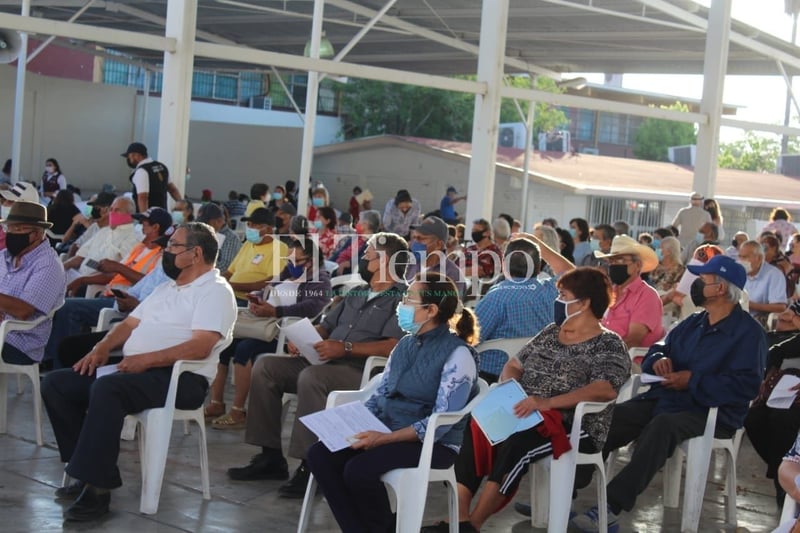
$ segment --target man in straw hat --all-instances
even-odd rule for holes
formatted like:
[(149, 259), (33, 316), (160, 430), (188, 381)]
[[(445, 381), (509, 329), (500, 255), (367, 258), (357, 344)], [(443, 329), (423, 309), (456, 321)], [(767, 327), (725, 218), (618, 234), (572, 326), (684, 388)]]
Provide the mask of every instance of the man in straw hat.
[[(46, 209), (38, 203), (19, 200), (13, 203), (5, 219), (0, 220), (6, 233), (6, 249), (1, 252), (0, 273), (0, 319), (32, 320), (50, 312), (62, 303), (65, 289), (65, 277), (63, 268), (56, 254), (45, 237), (45, 230), (53, 226), (47, 219)], [(15, 364), (33, 364), (42, 360), (45, 346), (51, 331), (52, 321), (46, 320), (30, 330), (8, 332), (2, 350), (2, 358), (5, 362)]]
[(608, 310), (602, 322), (603, 326), (619, 334), (629, 347), (648, 347), (664, 336), (664, 329), (662, 325), (663, 306), (656, 290), (648, 285), (641, 279), (640, 275), (654, 270), (658, 265), (658, 259), (653, 249), (648, 246), (640, 244), (628, 235), (618, 235), (613, 238), (610, 253), (595, 252), (595, 257), (607, 259), (609, 265), (608, 271), (615, 293), (614, 303)]

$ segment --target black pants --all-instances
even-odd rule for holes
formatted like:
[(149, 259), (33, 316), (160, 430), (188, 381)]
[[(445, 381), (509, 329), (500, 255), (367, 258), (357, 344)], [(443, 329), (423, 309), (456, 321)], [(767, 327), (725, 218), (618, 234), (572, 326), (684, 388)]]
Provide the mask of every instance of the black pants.
[(776, 490), (776, 499), (782, 505), (785, 492), (779, 484), (777, 473), (783, 457), (790, 449), (794, 443), (800, 428), (800, 407), (793, 406), (789, 409), (775, 409), (762, 405), (750, 409), (744, 423), (747, 434), (756, 452), (767, 463), (766, 477), (773, 480)]
[[(403, 442), (388, 444), (364, 451), (347, 448), (338, 452), (330, 452), (324, 444), (317, 442), (307, 452), (307, 463), (323, 492), (340, 528), (346, 533), (372, 533), (394, 531), (389, 499), (380, 477), (388, 471), (398, 468), (409, 468), (418, 466), (422, 446), (421, 442)], [(432, 468), (441, 469), (450, 467), (456, 459), (455, 451), (435, 443), (432, 456)]]
[[(708, 414), (690, 412), (664, 413), (653, 416), (653, 411), (657, 404), (656, 400), (632, 400), (616, 406), (613, 412), (612, 420), (603, 453), (606, 457), (613, 451), (637, 439), (630, 461), (609, 483), (607, 488), (608, 504), (615, 513), (632, 510), (637, 497), (648, 485), (657, 472), (661, 469), (680, 443), (687, 439), (703, 435)], [(716, 438), (730, 438), (734, 432), (718, 425), (715, 434)]]
[[(56, 370), (47, 374), (42, 383), (42, 397), (55, 434), (62, 462), (68, 463), (66, 470), (69, 476), (101, 488), (112, 489), (122, 485), (117, 465), (120, 435), (125, 415), (164, 406), (171, 375), (172, 367), (149, 369), (141, 374), (116, 373), (97, 379), (79, 374), (71, 369)], [(191, 373), (183, 373), (180, 378), (175, 405), (180, 409), (194, 409), (203, 404), (209, 383), (205, 377)]]
[(104, 338), (107, 332), (102, 332), (90, 333), (68, 336), (61, 340), (58, 346), (57, 357), (61, 366), (57, 368), (70, 368), (92, 350), (95, 344)]

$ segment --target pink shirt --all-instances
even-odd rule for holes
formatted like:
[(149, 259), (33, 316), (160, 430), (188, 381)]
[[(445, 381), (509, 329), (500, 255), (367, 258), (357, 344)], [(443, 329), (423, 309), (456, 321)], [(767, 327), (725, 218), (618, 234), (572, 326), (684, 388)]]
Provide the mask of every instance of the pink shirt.
[(628, 333), (629, 324), (634, 323), (644, 324), (649, 329), (639, 346), (648, 347), (663, 337), (665, 332), (662, 323), (663, 306), (656, 290), (637, 277), (637, 278), (617, 294), (617, 300), (607, 311), (602, 321), (603, 326), (624, 338)]

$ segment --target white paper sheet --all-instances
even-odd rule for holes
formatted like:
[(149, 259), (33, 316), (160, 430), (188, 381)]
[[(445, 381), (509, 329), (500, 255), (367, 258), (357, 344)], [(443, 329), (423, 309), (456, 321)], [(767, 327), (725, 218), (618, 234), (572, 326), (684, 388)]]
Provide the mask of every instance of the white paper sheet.
[(118, 371), (117, 364), (110, 365), (106, 365), (98, 367), (95, 370), (96, 378), (98, 379), (103, 377), (117, 372)]
[(666, 379), (662, 376), (654, 375), (655, 374), (642, 373), (640, 376), (641, 384), (649, 384), (662, 382)]
[(312, 347), (317, 343), (323, 340), (308, 318), (305, 318), (283, 328), (287, 338), (291, 342), (299, 349), (301, 355), (310, 363), (314, 365), (325, 363), (327, 361), (321, 361), (318, 352)]
[(320, 411), (299, 418), (299, 420), (314, 433), (315, 433), (330, 451), (335, 452), (347, 448), (355, 441), (354, 435), (369, 430), (385, 433), (390, 433), (389, 428), (370, 412), (362, 402), (356, 401)]
[(788, 389), (800, 383), (800, 377), (795, 376), (788, 374), (784, 374), (776, 385), (767, 401), (767, 406), (772, 408), (783, 409), (789, 409), (792, 405), (797, 395), (798, 391), (793, 391)]

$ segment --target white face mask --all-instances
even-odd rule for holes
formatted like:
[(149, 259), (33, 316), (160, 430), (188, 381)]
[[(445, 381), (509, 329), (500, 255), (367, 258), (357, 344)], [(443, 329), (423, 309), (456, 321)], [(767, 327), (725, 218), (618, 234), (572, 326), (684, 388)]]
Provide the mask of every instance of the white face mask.
[(145, 236), (144, 234), (142, 225), (137, 223), (138, 224), (134, 224), (133, 231), (136, 238), (139, 242), (143, 241)]
[(220, 233), (216, 233), (215, 236), (218, 243), (218, 247), (221, 249), (224, 242), (225, 242), (226, 236), (226, 235)]
[(4, 206), (0, 206), (0, 219), (5, 220), (8, 216), (10, 212), (10, 206), (8, 206), (2, 205)]
[(743, 260), (739, 260), (738, 263), (744, 268), (746, 273), (749, 275), (752, 269), (752, 265), (750, 261)]

